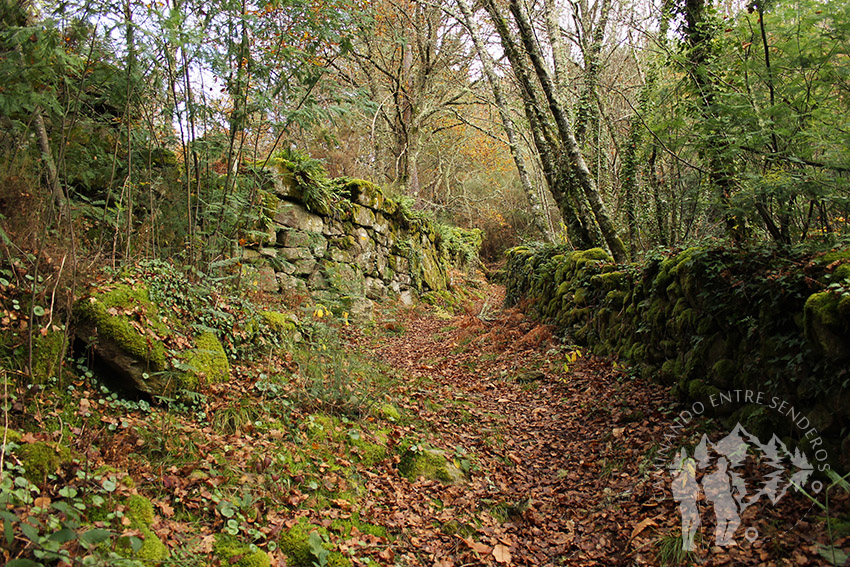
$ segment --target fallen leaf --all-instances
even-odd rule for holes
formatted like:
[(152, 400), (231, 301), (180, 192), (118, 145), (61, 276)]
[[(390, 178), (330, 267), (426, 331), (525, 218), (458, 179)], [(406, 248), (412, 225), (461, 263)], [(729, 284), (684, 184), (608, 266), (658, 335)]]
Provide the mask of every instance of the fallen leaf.
[(496, 561), (500, 563), (510, 564), (512, 561), (512, 557), (507, 547), (501, 544), (497, 544), (493, 549), (493, 556)]
[(486, 555), (491, 553), (492, 549), (485, 544), (475, 541), (471, 538), (464, 538), (457, 534), (456, 537), (465, 543), (469, 548), (478, 553)]
[(633, 540), (633, 539), (649, 526), (656, 527), (657, 525), (653, 518), (646, 518), (638, 523), (633, 529), (630, 536), (629, 541)]

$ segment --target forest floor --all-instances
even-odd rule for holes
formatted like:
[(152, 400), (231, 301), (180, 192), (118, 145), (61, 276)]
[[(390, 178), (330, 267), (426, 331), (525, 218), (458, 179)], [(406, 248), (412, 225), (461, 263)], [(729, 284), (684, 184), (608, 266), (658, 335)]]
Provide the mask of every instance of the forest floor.
[[(392, 488), (390, 478), (374, 479), (375, 492), (390, 495), (385, 522), (403, 533), (395, 547), (406, 563), (457, 566), (495, 563), (525, 565), (827, 565), (822, 544), (828, 543), (824, 514), (800, 494), (790, 492), (776, 506), (763, 502), (748, 509), (731, 547), (715, 547), (709, 506), (702, 506), (703, 525), (698, 530), (696, 551), (688, 555), (681, 551), (681, 516), (671, 493), (659, 442), (680, 410), (664, 387), (630, 376), (628, 369), (595, 357), (552, 336), (551, 329), (526, 317), (521, 308), (502, 310), (504, 289), (487, 285), (486, 300), (467, 305), (465, 314), (449, 317), (444, 310), (410, 310), (405, 319), (388, 325), (399, 333), (381, 339), (373, 353), (403, 373), (416, 386), (400, 386), (399, 397), (409, 400), (405, 408), (428, 424), (433, 445), (473, 459), (475, 465), (467, 483), (445, 486), (438, 482), (420, 481), (406, 489)], [(698, 435), (718, 428), (710, 421), (689, 431), (694, 446)], [(847, 510), (846, 494), (835, 494), (833, 506)], [(835, 546), (847, 548), (850, 542), (844, 533)], [(746, 538), (745, 527), (758, 529), (756, 537)]]
[[(253, 359), (233, 362), (229, 379), (182, 398), (149, 403), (125, 399), (101, 385), (78, 358), (75, 371), (31, 391), (11, 381), (2, 387), (8, 442), (0, 456), (5, 468), (0, 476), (0, 563), (22, 567), (54, 565), (139, 566), (229, 565), (233, 567), (551, 565), (842, 565), (849, 543), (847, 490), (830, 492), (832, 522), (827, 531), (825, 513), (791, 490), (775, 506), (764, 500), (748, 508), (731, 547), (715, 547), (710, 505), (704, 507), (694, 553), (683, 554), (679, 510), (670, 493), (663, 439), (681, 408), (664, 387), (635, 377), (627, 367), (591, 356), (525, 315), (523, 308), (502, 309), (504, 288), (478, 281), (430, 306), (383, 305), (372, 323), (354, 324), (315, 305), (300, 308), (302, 338)], [(457, 468), (455, 482), (447, 483), (403, 472), (404, 461), (436, 450)], [(723, 435), (722, 427), (709, 420), (695, 420), (678, 441), (692, 449), (703, 433)], [(829, 542), (837, 549), (834, 562), (823, 557)]]

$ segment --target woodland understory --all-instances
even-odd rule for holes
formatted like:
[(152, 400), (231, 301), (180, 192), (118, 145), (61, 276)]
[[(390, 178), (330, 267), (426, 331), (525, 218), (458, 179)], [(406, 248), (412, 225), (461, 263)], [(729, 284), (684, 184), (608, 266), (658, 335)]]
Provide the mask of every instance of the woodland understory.
[[(110, 0), (55, 2), (0, 0), (0, 560), (10, 567), (231, 565), (236, 567), (394, 565), (848, 565), (850, 558), (850, 378), (850, 3), (819, 0), (716, 1), (712, 0)], [(706, 493), (693, 497), (701, 519), (691, 551), (670, 481), (699, 449), (745, 427), (751, 444), (739, 472), (760, 486), (729, 483), (743, 516), (718, 528)], [(694, 405), (743, 388), (787, 400), (784, 413), (759, 403), (684, 419)], [(689, 476), (696, 484), (726, 473), (717, 460)], [(804, 486), (789, 486), (790, 465), (807, 470)], [(717, 545), (724, 529), (735, 532), (732, 545)]]

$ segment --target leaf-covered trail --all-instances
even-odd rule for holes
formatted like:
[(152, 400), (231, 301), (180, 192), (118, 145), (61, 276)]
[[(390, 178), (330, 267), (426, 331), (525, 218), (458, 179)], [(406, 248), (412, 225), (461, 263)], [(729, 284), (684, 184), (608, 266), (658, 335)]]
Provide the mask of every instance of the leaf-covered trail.
[[(668, 404), (660, 387), (629, 380), (609, 364), (590, 357), (581, 357), (569, 365), (572, 349), (558, 346), (548, 330), (529, 321), (519, 310), (502, 312), (490, 322), (468, 314), (447, 320), (430, 315), (413, 317), (404, 322), (405, 333), (388, 339), (376, 352), (381, 358), (415, 378), (418, 385), (409, 392), (409, 409), (434, 427), (434, 445), (459, 454), (468, 450), (477, 466), (467, 484), (445, 488), (438, 483), (418, 483), (411, 488), (421, 494), (400, 494), (393, 520), (416, 535), (408, 541), (418, 560), (424, 564), (436, 561), (460, 565), (478, 559), (487, 562), (500, 560), (505, 545), (515, 564), (622, 564), (641, 557), (628, 545), (634, 519), (652, 515), (650, 463), (644, 456), (658, 429), (647, 424), (663, 421), (658, 409)], [(493, 288), (488, 305), (501, 305), (500, 289)]]
[[(673, 410), (669, 394), (659, 385), (631, 378), (611, 363), (588, 356), (576, 358), (575, 350), (552, 338), (550, 331), (528, 319), (516, 308), (485, 319), (469, 314), (450, 318), (412, 310), (402, 324), (403, 334), (384, 338), (374, 353), (412, 378), (398, 397), (407, 400), (406, 409), (430, 425), (431, 444), (473, 464), (469, 482), (452, 486), (422, 480), (412, 483), (376, 477), (372, 482), (372, 492), (385, 494), (386, 522), (404, 533), (396, 548), (396, 561), (402, 564), (461, 565), (508, 563), (519, 565), (626, 565), (659, 564), (659, 545), (666, 537), (674, 546), (680, 520), (675, 503), (653, 486), (661, 480), (652, 458)], [(702, 550), (700, 562), (709, 565), (738, 564), (776, 564), (772, 556), (784, 553), (774, 540), (770, 550), (758, 540), (753, 546), (744, 540), (742, 548)], [(501, 288), (492, 287), (487, 306), (502, 305)], [(817, 564), (810, 553), (795, 552), (798, 565)], [(479, 313), (481, 304), (467, 307), (467, 313)], [(790, 541), (793, 550), (806, 542)]]

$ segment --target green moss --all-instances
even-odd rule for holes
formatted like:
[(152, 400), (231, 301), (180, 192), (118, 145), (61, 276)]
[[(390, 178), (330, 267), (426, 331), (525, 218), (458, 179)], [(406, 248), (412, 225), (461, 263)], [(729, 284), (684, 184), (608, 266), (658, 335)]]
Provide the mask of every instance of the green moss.
[(690, 399), (706, 402), (711, 396), (715, 396), (721, 393), (719, 389), (711, 385), (707, 384), (702, 380), (698, 379), (693, 379), (688, 384), (688, 395)]
[(389, 455), (386, 446), (361, 440), (357, 440), (352, 442), (352, 443), (358, 450), (360, 457), (360, 462), (368, 466), (372, 466), (385, 460)]
[[(165, 370), (167, 366), (165, 349), (162, 343), (162, 338), (170, 334), (168, 329), (159, 319), (157, 308), (151, 301), (146, 287), (140, 284), (133, 288), (125, 284), (120, 284), (109, 290), (103, 290), (81, 299), (75, 304), (74, 313), (78, 322), (87, 323), (97, 330), (98, 335), (113, 341), (129, 354), (141, 360), (149, 362), (154, 370)], [(132, 323), (140, 321), (151, 330), (147, 335), (139, 331)]]
[(817, 259), (817, 263), (822, 266), (826, 266), (833, 263), (838, 262), (845, 260), (850, 260), (850, 249), (846, 249), (842, 250), (835, 250), (827, 253)]
[(317, 413), (308, 415), (304, 423), (308, 436), (312, 438), (321, 437), (328, 437), (335, 441), (339, 441), (343, 439), (344, 434), (341, 430), (341, 423), (339, 419), (325, 414)]
[(4, 434), (5, 435), (6, 443), (19, 443), (21, 439), (21, 434), (17, 431), (11, 429), (5, 428), (7, 429), (0, 429), (0, 444), (3, 443)]
[[(287, 556), (287, 564), (291, 567), (312, 567), (317, 560), (309, 541), (310, 533), (314, 531), (321, 535), (327, 535), (327, 531), (323, 528), (309, 524), (306, 519), (302, 518), (295, 524), (282, 534), (278, 542), (279, 548)], [(329, 548), (328, 543), (322, 547)]]
[(140, 495), (132, 495), (127, 500), (125, 504), (126, 508), (126, 514), (132, 523), (132, 527), (137, 528), (142, 526), (149, 527), (153, 524), (154, 518), (154, 509), (150, 500)]
[(574, 304), (578, 306), (582, 306), (587, 303), (588, 295), (588, 291), (585, 287), (581, 287), (576, 290), (574, 294), (573, 299)]
[(807, 337), (815, 345), (824, 353), (832, 357), (838, 358), (847, 356), (850, 348), (847, 338), (847, 320), (842, 318), (839, 311), (839, 307), (841, 303), (841, 295), (827, 291), (813, 294), (807, 300), (804, 307), (804, 325)]
[(832, 276), (833, 281), (842, 282), (850, 279), (850, 263), (845, 263), (836, 267), (833, 271)]
[(226, 534), (220, 534), (215, 537), (215, 541), (213, 547), (213, 552), (221, 561), (222, 565), (231, 565), (237, 567), (270, 567), (271, 562), (269, 557), (266, 552), (241, 542), (234, 537)]
[(453, 484), (463, 479), (463, 473), (447, 460), (442, 451), (431, 449), (417, 450), (409, 449), (402, 456), (398, 465), (399, 472), (409, 480), (414, 481), (419, 478), (424, 478), (430, 480), (437, 480), (446, 484)]
[(711, 373), (710, 375), (714, 382), (721, 387), (731, 387), (735, 385), (735, 381), (738, 371), (737, 364), (732, 359), (720, 359), (712, 367)]
[(15, 455), (24, 466), (26, 478), (35, 484), (39, 484), (43, 482), (47, 475), (54, 473), (60, 465), (71, 462), (73, 455), (68, 448), (58, 444), (38, 441), (19, 446), (15, 451)]
[(65, 346), (65, 333), (61, 331), (51, 331), (44, 335), (34, 335), (33, 340), (31, 377), (34, 383), (44, 383), (49, 379), (57, 375), (57, 371), (61, 364)]
[(628, 273), (621, 271), (613, 271), (593, 276), (590, 281), (593, 286), (607, 291), (620, 290), (628, 283)]
[(840, 300), (840, 296), (834, 293), (828, 291), (813, 294), (808, 298), (805, 304), (805, 312), (806, 316), (809, 321), (829, 326), (836, 326), (839, 324), (838, 307)]
[(579, 270), (589, 263), (594, 262), (602, 262), (609, 263), (613, 262), (613, 258), (601, 248), (593, 248), (588, 250), (572, 252), (568, 257), (568, 262), (572, 263)]
[(266, 219), (273, 219), (280, 203), (280, 199), (272, 193), (264, 190), (259, 190), (258, 193), (262, 206), (262, 212)]
[(451, 536), (458, 535), (462, 537), (469, 537), (475, 534), (477, 531), (474, 527), (454, 519), (452, 519), (440, 525), (440, 531), (445, 534)]
[(612, 309), (619, 310), (623, 308), (628, 293), (624, 291), (612, 290), (605, 295), (605, 304), (609, 306)]
[(352, 567), (353, 564), (351, 560), (338, 551), (331, 551), (327, 558), (327, 567)]
[(259, 315), (264, 323), (272, 329), (281, 333), (285, 333), (295, 330), (298, 322), (296, 318), (291, 314), (272, 311), (260, 311)]
[(330, 529), (344, 537), (348, 537), (350, 535), (352, 528), (356, 528), (360, 533), (373, 535), (377, 537), (386, 538), (388, 534), (385, 527), (367, 522), (361, 520), (358, 513), (354, 512), (350, 518), (338, 518), (332, 521), (330, 525)]
[(386, 420), (392, 422), (397, 422), (401, 420), (401, 415), (397, 407), (389, 403), (385, 403), (380, 406), (379, 412), (381, 417)]
[(192, 369), (190, 373), (192, 377), (189, 384), (196, 385), (203, 378), (212, 384), (224, 382), (229, 378), (230, 370), (229, 362), (225, 350), (214, 333), (207, 332), (199, 335), (195, 340), (196, 348), (186, 353), (186, 362)]
[(169, 550), (163, 543), (157, 535), (148, 528), (139, 528), (143, 541), (142, 547), (136, 552), (132, 554), (132, 548), (130, 548), (131, 553), (123, 555), (139, 559), (147, 562), (158, 563), (168, 558), (169, 554)]
[(770, 411), (764, 405), (750, 404), (743, 407), (732, 415), (728, 421), (730, 426), (734, 426), (735, 423), (739, 423), (749, 432), (763, 439), (769, 438), (773, 434), (777, 432), (776, 424), (773, 420)]
[(681, 367), (681, 363), (674, 359), (668, 359), (662, 365), (660, 371), (661, 378), (664, 384), (669, 384), (674, 383), (681, 374), (682, 369)]
[(129, 538), (119, 538), (116, 544), (116, 551), (123, 556), (154, 562), (160, 562), (167, 558), (169, 554), (168, 549), (151, 529), (154, 519), (154, 511), (152, 503), (145, 497), (138, 495), (132, 495), (125, 501), (126, 517), (130, 519), (130, 527), (139, 531), (143, 540), (142, 546), (137, 552), (133, 551)]

